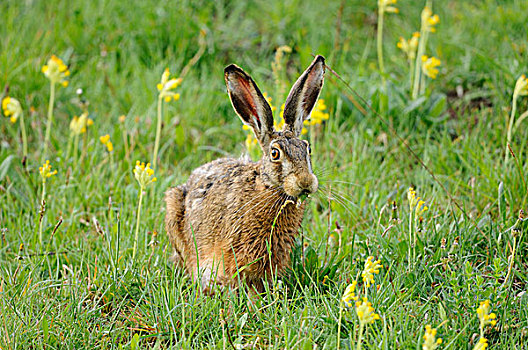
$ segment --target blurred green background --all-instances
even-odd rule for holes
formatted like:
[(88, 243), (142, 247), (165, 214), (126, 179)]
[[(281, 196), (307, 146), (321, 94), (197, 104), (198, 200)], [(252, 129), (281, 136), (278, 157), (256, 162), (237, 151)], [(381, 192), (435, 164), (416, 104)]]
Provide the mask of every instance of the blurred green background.
[[(516, 80), (528, 71), (528, 4), (527, 0), (433, 1), (433, 10), (441, 19), (429, 39), (425, 53), (441, 60), (440, 72), (418, 99), (410, 99), (407, 60), (396, 44), (401, 36), (408, 39), (420, 26), (420, 14), (426, 1), (398, 1), (399, 14), (385, 14), (383, 45), (387, 86), (384, 90), (376, 56), (377, 1), (149, 1), (85, 0), (55, 1), (5, 0), (0, 2), (0, 97), (8, 95), (20, 99), (28, 127), (29, 149), (27, 167), (22, 166), (18, 125), (0, 118), (0, 347), (4, 349), (31, 348), (136, 348), (203, 348), (230, 348), (228, 337), (238, 346), (253, 344), (257, 348), (336, 348), (341, 292), (360, 272), (367, 255), (377, 256), (384, 265), (371, 300), (382, 320), (371, 326), (363, 347), (373, 349), (420, 348), (425, 323), (438, 327), (446, 348), (471, 349), (478, 340), (477, 302), (490, 298), (500, 323), (485, 332), (491, 348), (514, 349), (526, 347), (527, 315), (526, 283), (527, 276), (526, 237), (513, 237), (511, 230), (527, 200), (526, 158), (528, 134), (525, 121), (514, 131), (511, 146), (515, 156), (505, 165), (507, 124)], [(357, 91), (358, 97), (328, 70), (321, 98), (325, 99), (330, 119), (304, 136), (312, 143), (314, 165), (325, 194), (311, 200), (295, 252), (293, 273), (284, 278), (284, 289), (275, 288), (252, 307), (242, 293), (227, 292), (212, 298), (200, 295), (198, 288), (168, 262), (170, 250), (163, 230), (165, 189), (184, 182), (195, 167), (227, 154), (236, 157), (245, 152), (245, 133), (230, 104), (223, 79), (223, 68), (234, 62), (249, 72), (278, 108), (287, 96), (276, 85), (271, 66), (278, 46), (292, 47), (283, 59), (282, 82), (289, 87), (317, 53), (326, 57), (326, 64)], [(157, 84), (167, 66), (176, 78), (202, 46), (205, 50), (179, 86), (180, 101), (165, 103), (157, 183), (148, 189), (141, 219), (138, 263), (130, 260), (139, 189), (131, 172), (136, 160), (148, 161), (155, 143)], [(45, 247), (38, 246), (40, 183), (39, 174), (50, 84), (40, 70), (53, 53), (63, 59), (72, 71), (68, 88), (57, 87), (49, 162), (59, 173), (49, 181), (44, 225)], [(420, 254), (412, 271), (407, 268), (408, 218), (407, 188), (414, 186), (430, 207), (417, 248)], [(80, 139), (78, 158), (68, 153), (70, 119), (82, 112), (79, 100), (85, 100), (94, 123)], [(341, 348), (354, 347), (358, 330), (353, 314), (342, 317)], [(437, 177), (437, 183), (411, 155), (394, 131), (404, 140)], [(108, 133), (115, 147), (111, 159), (98, 139)], [(517, 117), (528, 109), (527, 98), (519, 98)], [(63, 224), (52, 234), (60, 217)]]

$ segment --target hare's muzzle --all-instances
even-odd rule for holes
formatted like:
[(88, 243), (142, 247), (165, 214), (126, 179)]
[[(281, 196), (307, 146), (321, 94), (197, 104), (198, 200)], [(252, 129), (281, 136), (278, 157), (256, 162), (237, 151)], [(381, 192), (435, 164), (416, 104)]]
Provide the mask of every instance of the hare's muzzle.
[(292, 175), (286, 178), (284, 185), (284, 189), (287, 194), (296, 197), (304, 196), (309, 195), (316, 192), (318, 188), (318, 180), (316, 176), (310, 172), (306, 174), (298, 175)]

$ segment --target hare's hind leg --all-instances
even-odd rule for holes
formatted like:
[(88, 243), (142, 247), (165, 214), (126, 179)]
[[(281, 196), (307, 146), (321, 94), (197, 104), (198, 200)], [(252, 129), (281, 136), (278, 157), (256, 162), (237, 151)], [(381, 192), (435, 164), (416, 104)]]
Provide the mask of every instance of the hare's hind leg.
[(165, 225), (168, 236), (172, 246), (174, 249), (174, 254), (172, 258), (175, 263), (182, 268), (186, 268), (186, 261), (192, 257), (188, 254), (194, 255), (192, 250), (190, 249), (188, 240), (183, 229), (184, 224), (185, 206), (185, 199), (187, 192), (186, 185), (170, 188), (165, 194), (166, 210)]

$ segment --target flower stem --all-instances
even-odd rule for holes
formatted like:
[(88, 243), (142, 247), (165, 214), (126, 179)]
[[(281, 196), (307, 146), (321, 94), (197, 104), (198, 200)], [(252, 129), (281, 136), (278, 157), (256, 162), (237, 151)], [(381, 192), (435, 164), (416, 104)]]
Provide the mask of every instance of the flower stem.
[(122, 126), (122, 133), (123, 141), (125, 149), (125, 157), (128, 161), (129, 155), (128, 139), (127, 135), (126, 130), (124, 126)]
[(46, 187), (45, 188), (46, 182), (44, 181), (41, 183), (43, 184), (42, 189), (41, 199), (40, 203), (41, 203), (39, 218), (39, 240), (41, 245), (43, 244), (42, 233), (43, 218), (45, 209), (45, 205), (44, 203), (45, 199)]
[(416, 219), (416, 212), (415, 215), (413, 223), (413, 259), (412, 257), (413, 264), (413, 266), (416, 260), (416, 254), (417, 236)]
[(73, 158), (74, 170), (78, 169), (77, 168), (77, 164), (78, 160), (77, 161), (78, 145), (79, 139), (78, 135), (75, 135), (73, 139)]
[[(428, 37), (428, 31), (424, 28), (424, 24), (422, 20), (420, 30), (420, 37), (416, 56), (415, 65), (414, 82), (412, 92), (412, 98), (413, 100), (418, 97), (419, 89), (421, 81), (421, 60), (425, 50)], [(425, 6), (432, 9), (432, 0), (427, 0)]]
[(27, 146), (27, 137), (24, 119), (24, 115), (25, 114), (21, 113), (20, 118), (21, 126), (21, 130), (23, 146), (23, 158), (26, 158), (28, 153)]
[(408, 261), (409, 271), (411, 266), (412, 260), (411, 250), (413, 234), (412, 236), (413, 227), (412, 222), (413, 213), (413, 209), (411, 207), (411, 210), (409, 214), (409, 236), (408, 257)]
[(133, 261), (135, 258), (137, 249), (138, 241), (139, 228), (140, 220), (141, 210), (143, 195), (144, 188), (142, 186), (140, 189), (138, 205), (137, 216), (136, 227), (134, 240), (133, 251)]
[(506, 286), (506, 284), (511, 274), (515, 258), (516, 248), (517, 242), (517, 238), (518, 237), (514, 236), (513, 245), (513, 249), (512, 254), (511, 254), (509, 263), (508, 270), (507, 274), (503, 283), (503, 286)]
[(356, 350), (361, 350), (364, 327), (364, 324), (360, 322), (360, 328), (358, 338)]
[(418, 96), (421, 78), (421, 60), (424, 53), (427, 39), (427, 32), (423, 29), (423, 25), (422, 25), (418, 47), (415, 63), (414, 70), (414, 82), (412, 92), (412, 99), (416, 99)]
[(510, 116), (509, 124), (507, 134), (507, 141), (505, 149), (505, 154), (504, 165), (506, 166), (509, 160), (509, 154), (508, 145), (510, 144), (512, 136), (512, 131), (516, 112), (517, 106), (517, 96), (515, 93), (512, 99), (512, 108)]
[(408, 60), (409, 64), (409, 76), (410, 82), (409, 89), (412, 89), (414, 80), (414, 60), (410, 59)]
[(53, 114), (53, 110), (55, 95), (55, 84), (52, 80), (50, 83), (50, 96), (48, 109), (47, 120), (47, 124), (44, 144), (43, 159), (43, 160), (47, 157), (48, 145), (48, 144), (50, 140), (51, 129)]
[(383, 30), (384, 12), (381, 7), (378, 10), (378, 16), (377, 39), (377, 52), (380, 74), (382, 78), (382, 82), (383, 90), (386, 91), (386, 85), (385, 72), (383, 58)]
[(340, 305), (339, 316), (338, 326), (337, 341), (337, 350), (341, 349), (340, 348), (340, 335), (341, 331), (342, 317), (343, 307), (344, 306)]
[(163, 99), (160, 97), (158, 97), (157, 112), (157, 124), (156, 133), (155, 144), (152, 161), (152, 165), (153, 165), (152, 169), (156, 169), (157, 161), (157, 156), (159, 148), (161, 130), (162, 120), (162, 103)]

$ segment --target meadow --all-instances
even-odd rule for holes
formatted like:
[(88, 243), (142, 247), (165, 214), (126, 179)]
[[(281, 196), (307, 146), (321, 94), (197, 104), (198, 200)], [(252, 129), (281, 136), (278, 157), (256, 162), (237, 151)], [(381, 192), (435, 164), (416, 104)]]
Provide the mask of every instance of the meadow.
[[(528, 349), (528, 243), (526, 238), (528, 125), (528, 10), (527, 0), (429, 1), (226, 1), (8, 0), (0, 2), (0, 99), (2, 103), (0, 127), (0, 349), (355, 349)], [(222, 69), (233, 62), (249, 72), (274, 105), (276, 121), (280, 123), (280, 107), (295, 80), (317, 53), (325, 56), (328, 67), (320, 100), (302, 138), (311, 142), (313, 167), (320, 180), (320, 190), (309, 201), (288, 274), (273, 277), (268, 292), (250, 299), (246, 285), (210, 297), (169, 261), (171, 251), (164, 227), (165, 206), (162, 195), (170, 187), (184, 183), (193, 169), (219, 157), (247, 154), (258, 160), (260, 150), (233, 110), (226, 92)]]

